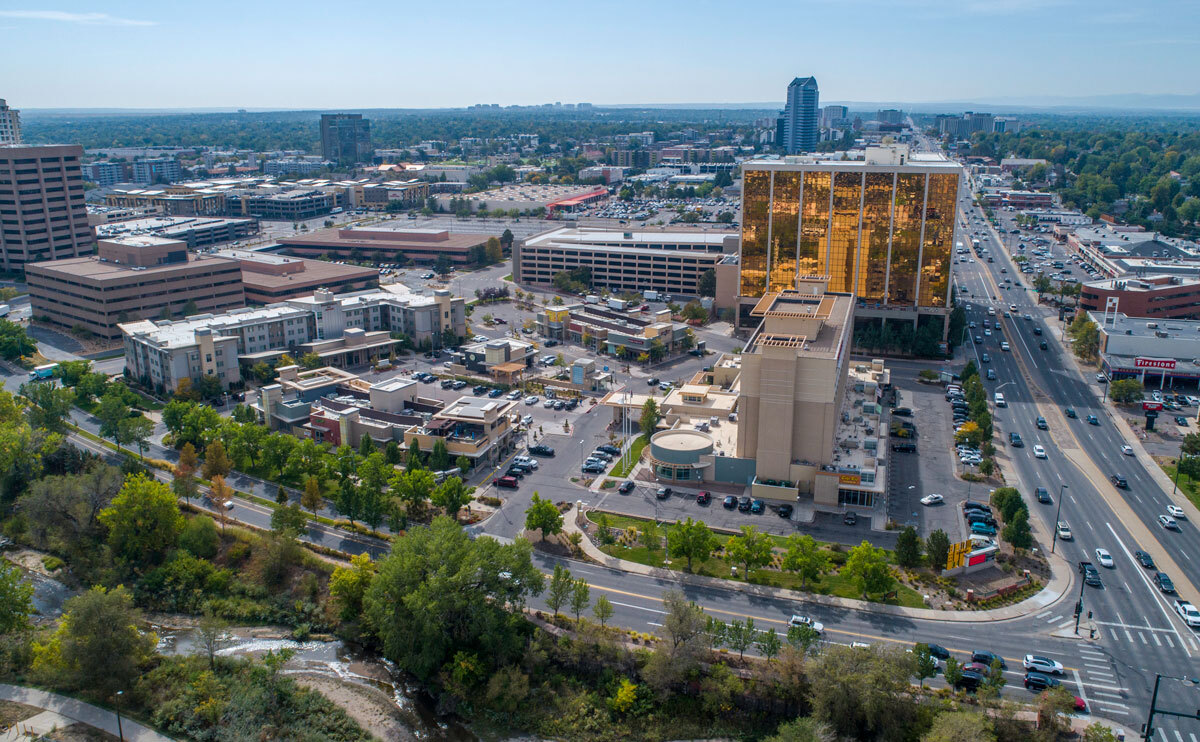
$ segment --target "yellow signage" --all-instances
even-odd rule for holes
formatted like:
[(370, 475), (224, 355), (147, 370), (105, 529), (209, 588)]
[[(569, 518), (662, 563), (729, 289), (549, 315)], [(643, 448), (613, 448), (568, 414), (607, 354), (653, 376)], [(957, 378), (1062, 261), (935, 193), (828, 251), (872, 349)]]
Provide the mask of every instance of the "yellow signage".
[(861, 484), (861, 476), (858, 474), (841, 474), (839, 477), (839, 484), (856, 485)]
[(569, 311), (565, 309), (547, 309), (546, 311), (548, 320), (552, 322), (559, 322), (566, 321), (569, 316)]
[(949, 547), (946, 569), (954, 569), (964, 565), (967, 554), (971, 552), (973, 548), (973, 542), (969, 540), (953, 544)]

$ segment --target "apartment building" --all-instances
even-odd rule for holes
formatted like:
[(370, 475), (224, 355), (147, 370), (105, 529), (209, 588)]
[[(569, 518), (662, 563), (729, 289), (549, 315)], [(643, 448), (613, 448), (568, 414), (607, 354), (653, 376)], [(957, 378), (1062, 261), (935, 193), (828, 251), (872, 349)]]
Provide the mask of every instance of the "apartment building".
[(229, 194), (228, 207), (230, 212), (267, 220), (295, 221), (308, 219), (327, 214), (335, 207), (349, 205), (348, 199), (340, 198), (337, 189), (321, 188), (306, 188), (294, 190), (263, 192), (247, 192), (239, 194)]
[(99, 240), (97, 254), (46, 262), (33, 263), (26, 265), (26, 278), (30, 293), (33, 317), (66, 329), (83, 328), (106, 340), (121, 338), (120, 323), (146, 318), (182, 316), (184, 312), (221, 312), (245, 305), (241, 266), (237, 260), (207, 255), (189, 255), (186, 243), (152, 236), (132, 236), (111, 240)]
[(651, 290), (681, 296), (698, 296), (700, 276), (737, 250), (737, 235), (693, 231), (651, 231), (625, 232), (614, 230), (568, 227), (547, 232), (513, 245), (513, 276), (516, 283), (523, 285), (550, 286), (556, 273), (584, 267), (591, 269), (593, 289), (618, 293)]
[(151, 208), (167, 216), (217, 216), (226, 213), (226, 193), (207, 184), (194, 186), (180, 184), (161, 188), (116, 189), (105, 195), (105, 206), (121, 208)]
[(135, 161), (132, 166), (133, 181), (137, 183), (153, 184), (158, 183), (172, 183), (183, 179), (182, 169), (178, 161), (173, 158), (153, 158)]
[(54, 145), (38, 146), (0, 145), (0, 269), (20, 273), (28, 263), (75, 257), (94, 251), (94, 240), (87, 216), (80, 163), (84, 150), (78, 145)]
[(19, 144), (22, 142), (19, 110), (9, 108), (4, 99), (0, 99), (0, 145)]
[(125, 168), (121, 163), (104, 161), (99, 161), (85, 164), (82, 169), (85, 179), (102, 187), (108, 187), (124, 181), (125, 177)]

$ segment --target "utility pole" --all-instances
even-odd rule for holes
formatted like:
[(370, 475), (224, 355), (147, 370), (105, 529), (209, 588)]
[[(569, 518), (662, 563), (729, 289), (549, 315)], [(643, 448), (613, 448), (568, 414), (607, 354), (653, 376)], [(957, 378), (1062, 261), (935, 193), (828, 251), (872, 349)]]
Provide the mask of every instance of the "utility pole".
[(1060, 487), (1060, 495), (1056, 510), (1055, 522), (1052, 527), (1053, 528), (1052, 537), (1052, 545), (1051, 554), (1055, 553), (1058, 529), (1057, 526), (1061, 512), (1063, 496), (1063, 493), (1067, 486), (1064, 482)]
[(1153, 725), (1155, 715), (1161, 715), (1200, 720), (1200, 707), (1193, 713), (1188, 713), (1157, 708), (1157, 697), (1162, 679), (1179, 680), (1185, 687), (1193, 689), (1200, 685), (1200, 678), (1167, 676), (1156, 673), (1156, 677), (1149, 708), (1147, 721), (1142, 728), (1142, 740), (1152, 740), (1156, 731)]

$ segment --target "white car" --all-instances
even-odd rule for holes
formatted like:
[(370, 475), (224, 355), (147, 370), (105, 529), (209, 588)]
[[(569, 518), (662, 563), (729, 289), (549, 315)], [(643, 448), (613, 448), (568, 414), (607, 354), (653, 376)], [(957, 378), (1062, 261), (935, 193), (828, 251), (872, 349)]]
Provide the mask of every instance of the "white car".
[(1186, 513), (1181, 507), (1171, 504), (1166, 506), (1167, 513), (1177, 519), (1186, 519)]
[(984, 335), (989, 337), (992, 335), (992, 331), (989, 329), (985, 329), (984, 331)]
[(536, 396), (530, 396), (526, 398), (524, 403), (527, 405), (535, 405), (540, 399)]
[(1172, 517), (1165, 515), (1158, 515), (1158, 523), (1165, 529), (1170, 530), (1179, 530), (1177, 522)]
[(788, 626), (805, 626), (819, 633), (823, 632), (823, 624), (814, 620), (809, 617), (797, 614), (793, 614), (788, 621)]
[(1095, 551), (1096, 558), (1100, 565), (1108, 568), (1112, 568), (1115, 566), (1111, 554), (1106, 549), (1098, 548)]
[(1134, 451), (1132, 447), (1128, 445), (1123, 445), (1121, 449), (1123, 454), (1132, 456), (1134, 455)]
[(527, 426), (531, 425), (533, 421), (532, 415), (526, 414), (521, 419), (521, 423)]
[(1061, 540), (1072, 540), (1073, 536), (1069, 524), (1065, 521), (1059, 521), (1056, 526), (1057, 538)]
[(537, 460), (527, 456), (522, 455), (514, 457), (514, 462), (523, 465), (528, 466), (535, 470), (538, 468), (538, 464)]
[(1193, 605), (1189, 602), (1177, 599), (1174, 603), (1175, 610), (1183, 619), (1188, 626), (1194, 628), (1200, 627), (1200, 611)]
[(1004, 351), (1010, 351), (1010, 347), (1009, 343), (1005, 341), (1006, 342), (1001, 342), (1001, 350)]
[(940, 494), (933, 493), (921, 498), (920, 502), (926, 506), (943, 503), (945, 498)]
[(1030, 654), (1024, 656), (1023, 663), (1024, 669), (1028, 671), (1034, 671), (1049, 674), (1064, 674), (1064, 665), (1047, 657)]
[(1038, 444), (1033, 446), (1033, 453), (1036, 458), (1045, 459), (1047, 458), (1047, 453), (1043, 446)]

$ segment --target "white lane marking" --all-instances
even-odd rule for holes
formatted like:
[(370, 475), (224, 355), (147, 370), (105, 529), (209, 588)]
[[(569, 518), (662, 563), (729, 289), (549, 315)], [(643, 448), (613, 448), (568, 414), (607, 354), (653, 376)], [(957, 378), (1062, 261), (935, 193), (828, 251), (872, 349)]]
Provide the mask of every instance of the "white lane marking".
[(1177, 739), (1177, 742), (1184, 742), (1182, 735), (1178, 730), (1175, 730), (1175, 734)]
[(1139, 631), (1138, 636), (1139, 638), (1144, 645), (1148, 645), (1148, 643), (1145, 637), (1145, 635), (1140, 632)]
[(1173, 641), (1170, 636), (1171, 635), (1165, 635), (1163, 638), (1167, 641), (1168, 645), (1174, 649), (1175, 645)]
[(626, 603), (615, 601), (609, 601), (614, 605), (618, 605), (624, 607), (665, 615), (666, 611)]
[(1039, 614), (1036, 615), (1035, 618), (1042, 618), (1051, 613), (1051, 611), (1044, 611), (1043, 613)]
[(1157, 635), (1153, 633), (1152, 632), (1151, 637), (1154, 641), (1156, 645), (1157, 646), (1161, 647), (1162, 643), (1159, 639)]
[(1047, 620), (1048, 623), (1054, 623), (1059, 621), (1063, 619), (1064, 618), (1063, 614)]
[[(1164, 606), (1165, 601), (1160, 592), (1154, 589), (1149, 579), (1140, 568), (1135, 571), (1154, 597), (1154, 601), (1163, 613), (1168, 626), (1172, 627), (1173, 631), (1182, 643), (1182, 636), (1175, 627), (1171, 612)], [(1106, 526), (1130, 561), (1134, 561), (1132, 554), (1110, 524), (1106, 522)], [(1183, 648), (1190, 660), (1192, 654), (1185, 644)]]
[(1132, 644), (1133, 640), (1131, 633), (1126, 629), (1124, 632), (1126, 636), (1128, 641)]
[(1100, 703), (1099, 708), (1106, 713), (1116, 714), (1121, 715), (1129, 715), (1129, 711), (1120, 709), (1112, 708), (1107, 707)]
[(1087, 696), (1080, 678), (1079, 672), (1076, 670), (1072, 670), (1075, 682), (1080, 698), (1083, 700), (1085, 707), (1090, 707)]

